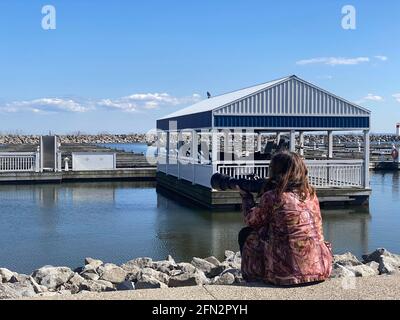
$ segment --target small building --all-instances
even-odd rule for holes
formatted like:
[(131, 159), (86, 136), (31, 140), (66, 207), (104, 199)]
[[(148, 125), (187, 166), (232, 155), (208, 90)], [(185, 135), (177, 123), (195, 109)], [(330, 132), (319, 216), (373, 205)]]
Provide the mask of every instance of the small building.
[[(159, 188), (211, 208), (238, 206), (241, 202), (237, 191), (219, 192), (211, 189), (210, 182), (211, 175), (218, 172), (237, 177), (244, 177), (250, 174), (255, 174), (260, 177), (267, 178), (270, 159), (268, 153), (272, 147), (269, 137), (273, 137), (276, 146), (283, 136), (287, 136), (288, 150), (305, 155), (304, 133), (326, 132), (326, 157), (307, 156), (305, 160), (308, 168), (310, 181), (316, 188), (321, 203), (341, 203), (366, 204), (370, 195), (369, 170), (369, 147), (370, 111), (324, 90), (294, 75), (206, 99), (157, 120), (157, 127), (159, 144), (158, 151), (157, 179)], [(345, 132), (354, 131), (363, 134), (363, 159), (336, 158), (333, 149), (333, 133), (339, 131)]]

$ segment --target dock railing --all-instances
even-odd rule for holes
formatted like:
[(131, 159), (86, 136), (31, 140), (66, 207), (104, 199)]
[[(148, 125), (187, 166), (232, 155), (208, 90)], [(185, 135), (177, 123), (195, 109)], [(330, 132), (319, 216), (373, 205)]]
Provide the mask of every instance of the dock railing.
[(9, 152), (5, 153), (0, 153), (0, 172), (39, 172), (40, 168), (38, 158), (39, 156), (37, 152)]
[[(355, 187), (360, 188), (364, 186), (364, 160), (305, 160), (308, 170), (308, 175), (310, 183), (315, 187), (320, 188), (328, 188), (335, 187), (339, 188), (350, 187)], [(261, 178), (267, 178), (269, 174), (269, 169), (270, 161), (256, 161), (246, 162), (237, 161), (233, 162), (217, 162), (217, 172), (239, 178), (243, 178), (249, 175), (254, 174)]]

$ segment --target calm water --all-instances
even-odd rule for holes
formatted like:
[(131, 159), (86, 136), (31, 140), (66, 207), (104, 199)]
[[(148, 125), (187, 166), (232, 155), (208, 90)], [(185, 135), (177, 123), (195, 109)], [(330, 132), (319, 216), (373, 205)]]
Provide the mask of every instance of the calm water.
[[(215, 213), (181, 204), (157, 193), (152, 183), (119, 182), (107, 183), (96, 183), (20, 186), (0, 186), (0, 266), (20, 272), (29, 272), (38, 267), (48, 264), (76, 267), (82, 264), (84, 257), (91, 256), (110, 262), (121, 263), (138, 256), (149, 256), (155, 259), (161, 259), (171, 253), (177, 260), (186, 260), (194, 256), (207, 256), (212, 254), (222, 258), (225, 249), (238, 250), (236, 242), (237, 233), (243, 225), (240, 212), (219, 212)], [(365, 209), (323, 210), (325, 238), (333, 242), (335, 253), (351, 251), (358, 255), (382, 245), (390, 250), (400, 252), (400, 174), (396, 173), (372, 174), (372, 184), (373, 192), (369, 211)]]

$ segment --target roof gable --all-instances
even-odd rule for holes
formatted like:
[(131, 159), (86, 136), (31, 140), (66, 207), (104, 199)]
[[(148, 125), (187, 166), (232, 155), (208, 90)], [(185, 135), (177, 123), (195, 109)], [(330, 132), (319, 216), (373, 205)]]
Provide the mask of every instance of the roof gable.
[(285, 80), (241, 98), (213, 110), (213, 115), (272, 115), (283, 116), (287, 115), (296, 116), (369, 116), (370, 112), (364, 108), (332, 94), (295, 76), (291, 76)]

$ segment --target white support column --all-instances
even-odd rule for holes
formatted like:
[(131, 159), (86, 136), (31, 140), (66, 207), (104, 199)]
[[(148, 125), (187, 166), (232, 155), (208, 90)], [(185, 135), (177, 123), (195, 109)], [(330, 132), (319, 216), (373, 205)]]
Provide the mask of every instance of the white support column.
[(193, 175), (192, 178), (192, 184), (196, 184), (196, 166), (198, 162), (198, 158), (197, 154), (198, 150), (198, 138), (196, 130), (192, 130), (192, 146), (191, 144), (192, 164)]
[(258, 132), (257, 141), (257, 151), (260, 152), (261, 152), (262, 146), (262, 132)]
[(169, 161), (170, 151), (170, 132), (169, 130), (165, 133), (167, 134), (166, 139), (166, 152), (165, 169), (165, 173), (168, 174)]
[(304, 133), (305, 132), (301, 131), (299, 133), (299, 145), (300, 143), (299, 148), (300, 146), (299, 152), (300, 156), (304, 157)]
[(290, 146), (289, 148), (290, 152), (294, 152), (296, 151), (295, 140), (295, 130), (291, 130), (290, 133)]
[(334, 131), (330, 130), (328, 132), (328, 159), (332, 159), (333, 157), (333, 132)]
[(218, 159), (218, 130), (212, 129), (211, 132), (211, 149), (212, 147), (211, 154), (211, 158), (213, 170), (213, 174), (217, 172), (217, 163), (216, 163)]
[(369, 173), (370, 150), (370, 135), (369, 130), (364, 130), (364, 188), (370, 188)]
[(281, 135), (281, 132), (278, 131), (276, 134), (276, 144), (279, 144), (280, 139)]

